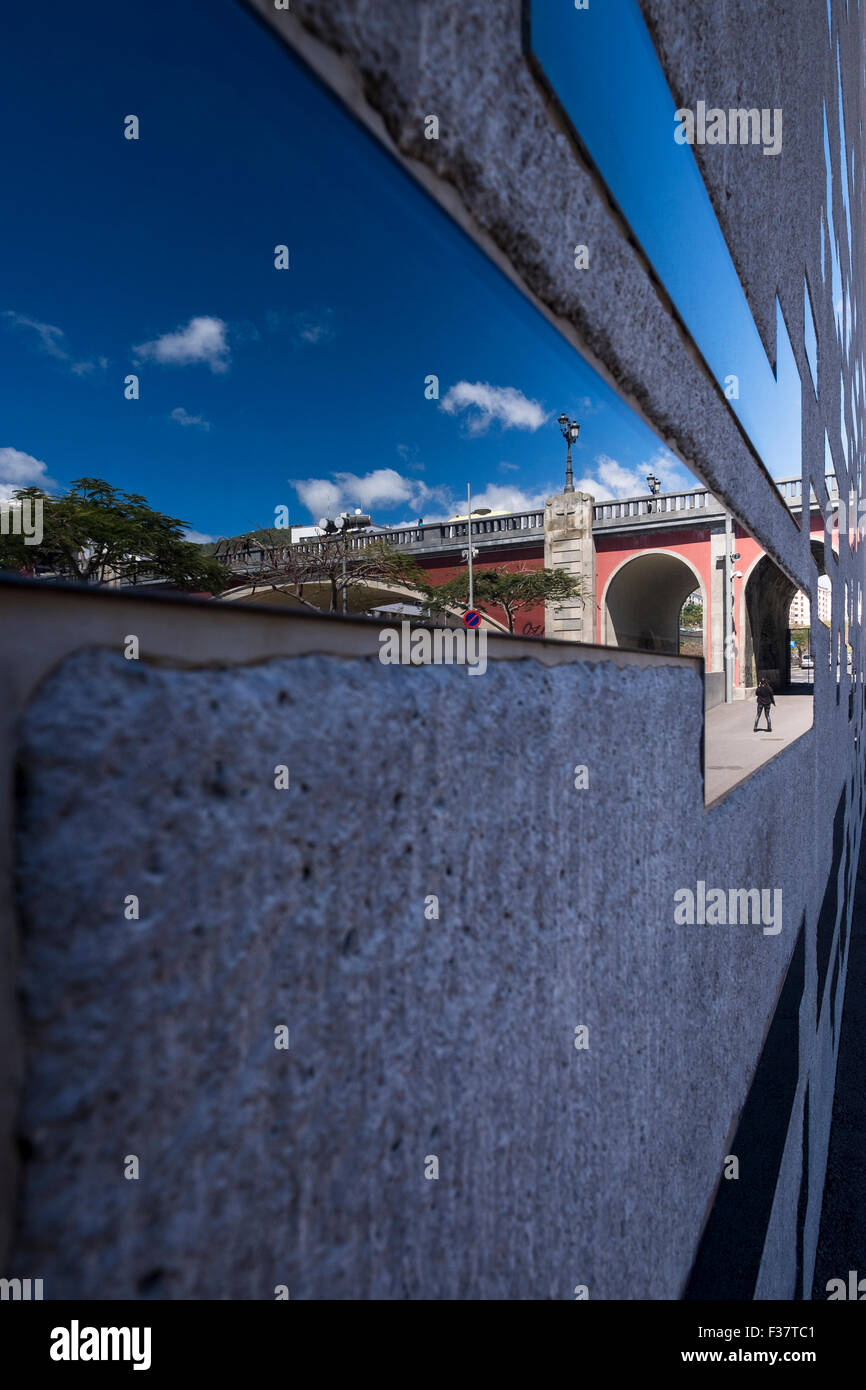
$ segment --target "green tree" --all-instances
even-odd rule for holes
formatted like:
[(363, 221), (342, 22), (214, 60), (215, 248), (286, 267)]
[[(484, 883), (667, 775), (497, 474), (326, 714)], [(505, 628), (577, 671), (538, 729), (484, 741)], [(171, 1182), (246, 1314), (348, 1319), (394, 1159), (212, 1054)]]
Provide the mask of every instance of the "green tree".
[[(491, 609), (498, 608), (504, 612), (510, 634), (514, 634), (516, 616), (522, 609), (544, 602), (563, 602), (581, 595), (581, 581), (563, 570), (550, 568), (509, 570), (500, 568), (477, 570), (474, 575), (474, 605), (488, 614)], [(450, 608), (469, 609), (469, 592), (468, 569), (444, 584), (436, 586), (426, 585), (424, 591), (431, 612), (440, 613)]]
[(19, 570), (33, 567), (50, 572), (50, 576), (100, 585), (115, 581), (132, 584), (158, 578), (168, 580), (180, 588), (220, 593), (230, 578), (224, 566), (183, 537), (185, 522), (152, 509), (142, 495), (123, 492), (100, 479), (86, 477), (74, 480), (66, 497), (52, 498), (38, 488), (19, 489), (14, 498), (41, 499), (43, 511), (43, 533), (40, 545), (25, 545), (23, 536), (0, 535), (0, 567)]
[(355, 586), (393, 583), (425, 594), (423, 574), (414, 558), (390, 545), (385, 540), (352, 532), (339, 532), (294, 545), (275, 544), (263, 539), (258, 548), (259, 568), (247, 566), (242, 571), (253, 587), (291, 586), (302, 593), (304, 585), (327, 585), (331, 612), (339, 612), (343, 593)]
[(703, 622), (703, 607), (702, 603), (686, 602), (681, 610), (680, 621), (681, 626), (686, 627), (701, 627)]

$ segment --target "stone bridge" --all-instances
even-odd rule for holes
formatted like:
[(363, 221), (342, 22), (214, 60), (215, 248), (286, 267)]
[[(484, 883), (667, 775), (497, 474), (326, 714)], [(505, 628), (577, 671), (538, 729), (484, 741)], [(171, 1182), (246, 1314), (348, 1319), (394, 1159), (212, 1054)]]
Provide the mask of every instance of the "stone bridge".
[[(696, 487), (682, 491), (598, 502), (583, 492), (559, 493), (542, 508), (473, 519), (471, 527), (476, 569), (561, 567), (583, 579), (583, 599), (526, 610), (520, 617), (521, 635), (541, 635), (675, 655), (680, 651), (680, 613), (686, 597), (698, 591), (703, 605), (702, 651), (706, 665), (708, 707), (716, 704), (727, 698), (741, 698), (765, 674), (777, 689), (790, 679), (789, 608), (799, 586), (707, 488)], [(446, 582), (464, 566), (469, 522), (464, 517), (379, 532), (390, 544), (414, 556), (432, 583)], [(827, 501), (810, 498), (809, 523), (815, 580), (827, 572), (825, 518), (839, 498), (834, 477), (826, 478)], [(777, 482), (778, 493), (794, 518), (802, 525), (802, 480), (791, 478)], [(407, 590), (377, 586), (377, 602), (406, 600)], [(349, 541), (350, 548), (361, 548), (370, 538), (363, 532)], [(809, 596), (815, 609), (815, 584)]]

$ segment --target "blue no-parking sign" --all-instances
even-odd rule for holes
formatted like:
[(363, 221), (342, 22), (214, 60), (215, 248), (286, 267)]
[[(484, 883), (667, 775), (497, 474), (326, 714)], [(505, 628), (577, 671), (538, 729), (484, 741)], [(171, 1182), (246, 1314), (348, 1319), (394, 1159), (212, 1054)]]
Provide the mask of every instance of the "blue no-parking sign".
[(475, 629), (479, 627), (481, 622), (481, 613), (476, 609), (469, 609), (464, 615), (463, 620), (466, 627), (470, 629)]

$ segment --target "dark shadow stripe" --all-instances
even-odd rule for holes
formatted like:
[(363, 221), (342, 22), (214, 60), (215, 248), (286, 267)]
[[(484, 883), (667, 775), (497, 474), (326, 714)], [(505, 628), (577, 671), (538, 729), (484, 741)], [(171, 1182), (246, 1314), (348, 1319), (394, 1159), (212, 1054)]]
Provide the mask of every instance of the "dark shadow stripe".
[(831, 1039), (835, 1050), (837, 1040), (836, 1035), (836, 999), (838, 983), (840, 974), (841, 944), (836, 953), (833, 973), (830, 990), (830, 998), (829, 1011), (830, 1017)]
[(807, 1084), (804, 1099), (801, 1145), (801, 1180), (798, 1198), (796, 1252), (796, 1276), (794, 1299), (800, 1301), (804, 1299), (803, 1281), (804, 1269), (804, 1249), (805, 1227), (808, 1205), (809, 1181), (809, 1112), (810, 1092)]
[(827, 1300), (827, 1282), (834, 1277), (847, 1281), (849, 1270), (858, 1270), (858, 1279), (866, 1275), (866, 1168), (863, 1163), (863, 1137), (866, 1132), (866, 1087), (863, 1079), (866, 1072), (866, 835), (861, 835), (859, 859), (856, 867), (847, 977), (844, 985), (834, 1103), (812, 1294), (813, 1300)]
[(834, 818), (833, 841), (833, 860), (818, 921), (816, 936), (817, 965), (818, 979), (816, 1001), (817, 1014), (819, 1019), (823, 1001), (824, 991), (838, 912), (838, 881), (844, 843), (846, 793), (842, 792)]
[(799, 1015), (805, 980), (805, 919), (804, 915), (782, 990), (730, 1152), (739, 1159), (739, 1179), (721, 1178), (683, 1297), (688, 1300), (749, 1300), (753, 1297), (799, 1076)]

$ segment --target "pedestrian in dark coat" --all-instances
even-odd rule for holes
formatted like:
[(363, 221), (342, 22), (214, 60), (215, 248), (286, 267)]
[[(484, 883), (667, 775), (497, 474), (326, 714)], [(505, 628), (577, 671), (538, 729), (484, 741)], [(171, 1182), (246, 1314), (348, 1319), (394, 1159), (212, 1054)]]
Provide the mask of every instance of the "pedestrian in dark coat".
[(760, 718), (762, 711), (766, 716), (766, 730), (771, 732), (770, 714), (770, 707), (775, 704), (772, 688), (765, 677), (759, 683), (756, 690), (756, 696), (757, 704), (755, 722), (753, 731), (757, 732)]

